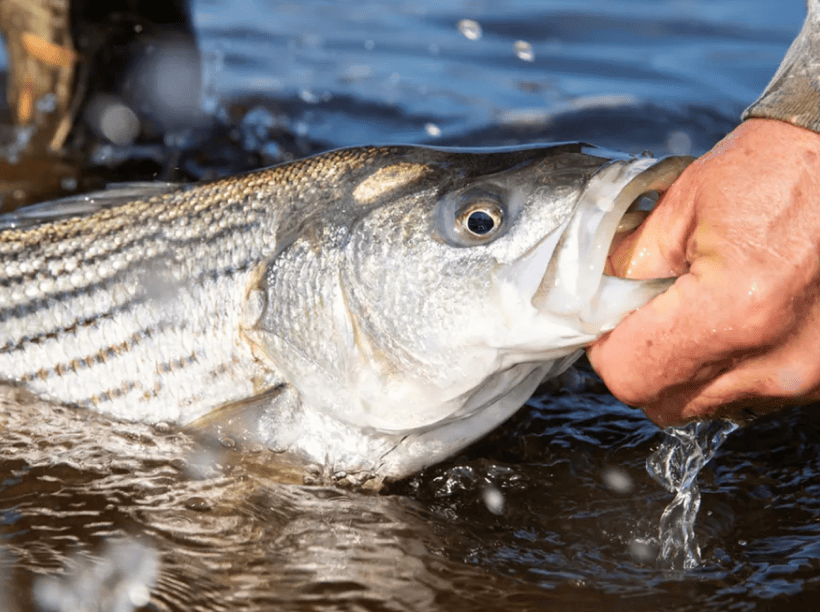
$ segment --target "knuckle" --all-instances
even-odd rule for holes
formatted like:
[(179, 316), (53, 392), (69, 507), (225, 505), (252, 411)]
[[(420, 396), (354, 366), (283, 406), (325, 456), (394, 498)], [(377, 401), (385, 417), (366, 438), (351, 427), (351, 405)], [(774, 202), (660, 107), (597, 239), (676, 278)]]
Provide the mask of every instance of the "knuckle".
[(762, 395), (773, 397), (798, 398), (816, 391), (820, 385), (820, 364), (807, 360), (798, 361), (782, 365), (774, 371), (772, 375), (766, 380)]

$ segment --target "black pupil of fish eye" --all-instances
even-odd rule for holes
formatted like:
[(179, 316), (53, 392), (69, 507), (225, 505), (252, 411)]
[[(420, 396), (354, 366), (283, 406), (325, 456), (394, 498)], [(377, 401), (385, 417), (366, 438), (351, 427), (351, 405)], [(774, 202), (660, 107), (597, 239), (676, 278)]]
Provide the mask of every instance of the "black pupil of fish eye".
[(494, 229), (495, 225), (495, 221), (492, 216), (486, 212), (479, 210), (471, 212), (467, 218), (467, 227), (470, 232), (477, 235), (486, 235)]

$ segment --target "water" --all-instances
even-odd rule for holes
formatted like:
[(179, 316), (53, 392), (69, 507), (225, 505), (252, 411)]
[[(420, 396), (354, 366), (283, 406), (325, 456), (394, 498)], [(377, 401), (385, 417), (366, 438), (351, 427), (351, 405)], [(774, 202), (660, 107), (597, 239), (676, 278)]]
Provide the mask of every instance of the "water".
[(660, 550), (659, 559), (677, 569), (695, 569), (701, 564), (701, 556), (694, 530), (701, 499), (697, 478), (704, 466), (713, 458), (728, 435), (737, 429), (738, 425), (732, 422), (717, 421), (706, 423), (695, 423), (682, 427), (667, 428), (663, 443), (647, 460), (647, 472), (668, 490), (675, 493), (675, 497), (665, 509), (660, 519), (659, 536)]
[[(38, 403), (0, 386), (0, 593), (0, 610), (60, 609), (92, 598), (100, 609), (140, 607), (148, 590), (151, 610), (552, 610), (726, 610), (811, 609), (820, 599), (820, 418), (816, 404), (760, 420), (724, 439), (707, 429), (673, 444), (636, 410), (620, 405), (583, 366), (544, 387), (509, 423), (458, 456), (378, 495), (335, 486), (303, 485), (305, 467), (240, 441), (199, 439), (174, 428), (121, 423)], [(335, 146), (380, 142), (481, 146), (577, 139), (635, 153), (702, 153), (733, 127), (741, 110), (763, 89), (803, 19), (803, 0), (525, 1), (442, 0), (437, 2), (203, 0), (194, 4), (194, 17), (204, 59), (205, 107), (213, 125), (153, 143), (108, 145), (89, 151), (105, 177), (187, 179), (221, 175)], [(648, 456), (656, 474), (664, 448), (673, 471), (666, 487), (645, 470)], [(88, 168), (66, 190), (85, 184), (95, 168)], [(16, 178), (15, 189), (25, 190), (39, 179)], [(696, 441), (703, 452), (674, 453)]]

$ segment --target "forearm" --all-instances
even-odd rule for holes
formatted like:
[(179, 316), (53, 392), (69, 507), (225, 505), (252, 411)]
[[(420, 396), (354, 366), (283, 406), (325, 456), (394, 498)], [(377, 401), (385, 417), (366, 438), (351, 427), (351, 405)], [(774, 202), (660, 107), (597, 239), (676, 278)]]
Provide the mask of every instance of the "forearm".
[(792, 44), (781, 65), (761, 97), (744, 112), (743, 119), (758, 117), (782, 120), (820, 133), (820, 0), (807, 0), (808, 12), (801, 32)]

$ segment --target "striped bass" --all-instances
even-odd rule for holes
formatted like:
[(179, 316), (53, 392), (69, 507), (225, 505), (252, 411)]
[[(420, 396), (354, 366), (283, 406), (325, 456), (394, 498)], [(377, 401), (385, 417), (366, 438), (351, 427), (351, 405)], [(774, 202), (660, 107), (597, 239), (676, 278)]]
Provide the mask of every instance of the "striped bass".
[(490, 431), (519, 409), (541, 381), (566, 369), (590, 342), (670, 285), (671, 280), (631, 281), (603, 275), (605, 260), (622, 216), (642, 194), (665, 190), (691, 160), (687, 157), (632, 158), (578, 143), (480, 152), (397, 146), (346, 149), (242, 175), (194, 185), (134, 184), (26, 208), (0, 218), (0, 379), (19, 384), (43, 399), (130, 420), (187, 424), (232, 418), (239, 410), (252, 433), (271, 448), (290, 451), (333, 468), (396, 480), (448, 456)]

